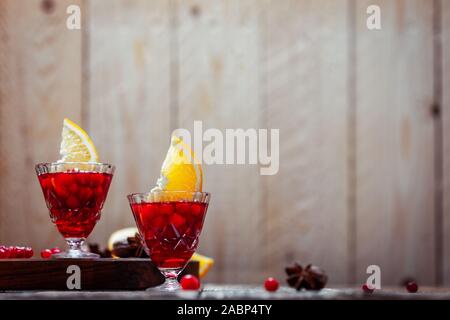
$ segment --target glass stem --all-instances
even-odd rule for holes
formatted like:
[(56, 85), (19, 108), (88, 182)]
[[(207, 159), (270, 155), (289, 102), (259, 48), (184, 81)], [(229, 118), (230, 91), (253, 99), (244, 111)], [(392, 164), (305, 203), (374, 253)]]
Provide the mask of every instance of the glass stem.
[(75, 251), (80, 252), (78, 251), (83, 251), (83, 249), (82, 247), (85, 241), (85, 238), (66, 238), (66, 241), (69, 247), (69, 251)]
[(179, 283), (177, 279), (178, 276), (181, 271), (181, 269), (168, 269), (164, 270), (161, 270), (161, 271), (165, 278), (165, 281), (163, 285), (164, 289), (168, 291), (173, 291), (178, 290), (181, 288)]

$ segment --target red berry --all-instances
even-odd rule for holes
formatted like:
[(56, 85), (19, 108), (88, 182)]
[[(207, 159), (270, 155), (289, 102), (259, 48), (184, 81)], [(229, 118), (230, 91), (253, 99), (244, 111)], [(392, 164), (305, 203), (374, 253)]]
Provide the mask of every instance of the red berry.
[(406, 288), (408, 292), (412, 293), (416, 293), (418, 290), (418, 286), (416, 282), (412, 281), (406, 284)]
[(54, 254), (60, 253), (63, 251), (57, 247), (50, 249), (51, 253)]
[(366, 285), (368, 284), (363, 284), (362, 286), (362, 290), (366, 293), (373, 293), (374, 289), (375, 288), (371, 288), (373, 287)]
[(27, 248), (25, 247), (18, 247), (19, 251), (18, 249), (18, 258), (27, 258)]
[(7, 250), (4, 248), (0, 248), (0, 259), (6, 259), (7, 257)]
[(265, 280), (264, 285), (265, 289), (270, 292), (274, 292), (274, 291), (278, 290), (279, 286), (279, 282), (274, 278), (270, 277)]
[(31, 258), (33, 255), (33, 251), (31, 247), (10, 246), (6, 247), (7, 246), (0, 246), (0, 259), (16, 259)]
[(75, 194), (78, 192), (79, 188), (77, 184), (76, 183), (72, 183), (69, 187), (68, 189), (70, 193)]
[(19, 251), (17, 247), (12, 246), (8, 247), (8, 249), (9, 254), (8, 257), (10, 259), (14, 259), (18, 257)]
[(34, 253), (32, 248), (30, 247), (26, 247), (25, 250), (25, 258), (29, 258), (33, 257)]
[(12, 252), (11, 247), (7, 247), (3, 250), (5, 250), (5, 254), (4, 258), (7, 259), (12, 258), (12, 254), (13, 250)]
[(186, 222), (186, 219), (181, 215), (177, 213), (176, 212), (173, 216), (172, 214), (169, 220), (172, 225), (176, 228), (179, 229), (183, 227)]
[(15, 253), (13, 258), (17, 259), (24, 258), (23, 253), (24, 255), (24, 251), (23, 249), (25, 248), (21, 247), (15, 247), (14, 253)]
[(192, 275), (187, 275), (183, 276), (180, 282), (182, 289), (187, 290), (198, 290), (200, 287), (200, 282), (198, 278)]
[(52, 255), (52, 251), (50, 249), (46, 249), (41, 251), (41, 256), (43, 259), (47, 259), (51, 257)]
[(66, 201), (66, 205), (71, 209), (76, 209), (80, 207), (80, 203), (77, 197), (76, 197), (72, 195), (68, 197)]
[(7, 246), (0, 246), (0, 259), (9, 259), (11, 254), (11, 247)]

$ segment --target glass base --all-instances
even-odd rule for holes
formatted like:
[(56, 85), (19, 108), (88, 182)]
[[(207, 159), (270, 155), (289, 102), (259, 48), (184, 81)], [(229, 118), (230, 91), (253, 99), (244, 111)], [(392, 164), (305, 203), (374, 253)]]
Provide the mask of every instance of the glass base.
[(154, 287), (153, 287), (146, 289), (146, 291), (151, 292), (175, 292), (181, 290), (181, 286), (177, 280), (176, 280), (173, 282), (168, 283), (168, 281), (166, 281), (161, 285)]
[(101, 256), (99, 255), (94, 253), (86, 252), (79, 250), (69, 250), (67, 251), (51, 255), (53, 259), (78, 259), (76, 258), (85, 259), (93, 259), (98, 258)]
[(101, 256), (100, 255), (93, 253), (88, 252), (83, 250), (83, 245), (85, 241), (85, 238), (67, 238), (65, 239), (69, 247), (70, 248), (66, 251), (52, 255), (52, 258), (57, 259), (93, 259), (98, 258)]
[(178, 291), (182, 288), (177, 279), (177, 278), (179, 274), (183, 269), (184, 268), (170, 269), (161, 269), (163, 268), (159, 269), (164, 276), (165, 277), (165, 281), (163, 284), (156, 287), (149, 288), (145, 291), (153, 292), (157, 291), (158, 292), (173, 292)]

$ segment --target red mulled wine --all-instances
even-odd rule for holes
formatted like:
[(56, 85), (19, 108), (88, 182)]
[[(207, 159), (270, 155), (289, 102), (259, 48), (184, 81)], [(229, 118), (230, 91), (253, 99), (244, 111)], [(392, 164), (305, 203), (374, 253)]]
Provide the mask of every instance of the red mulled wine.
[(204, 202), (180, 201), (168, 201), (166, 202), (149, 202), (131, 203), (131, 207), (140, 233), (144, 239), (149, 255), (152, 261), (158, 268), (167, 269), (174, 269), (183, 268), (187, 263), (197, 248), (199, 236), (201, 232), (208, 204)]
[(101, 211), (107, 195), (113, 174), (106, 173), (75, 171), (71, 170), (66, 172), (58, 172), (39, 174), (38, 178), (42, 188), (47, 206), (49, 209), (51, 218), (64, 238), (85, 238), (90, 234), (100, 217)]

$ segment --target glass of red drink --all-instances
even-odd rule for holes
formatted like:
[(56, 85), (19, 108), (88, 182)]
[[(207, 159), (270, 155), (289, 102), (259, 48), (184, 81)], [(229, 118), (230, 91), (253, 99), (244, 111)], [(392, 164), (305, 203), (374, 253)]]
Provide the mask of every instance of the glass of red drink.
[(109, 164), (95, 163), (72, 163), (56, 162), (54, 163), (45, 163), (37, 164), (35, 168), (44, 196), (47, 206), (50, 212), (51, 219), (67, 242), (69, 249), (65, 252), (53, 255), (54, 258), (95, 258), (99, 255), (83, 251), (82, 246), (84, 242), (89, 235), (100, 218), (102, 209), (106, 198), (113, 175), (115, 167)]
[(128, 198), (144, 247), (152, 261), (165, 277), (165, 283), (156, 288), (165, 291), (173, 291), (180, 288), (177, 278), (188, 262), (197, 248), (199, 238), (203, 225), (211, 194), (202, 192), (168, 191), (156, 191), (148, 193), (130, 194)]

